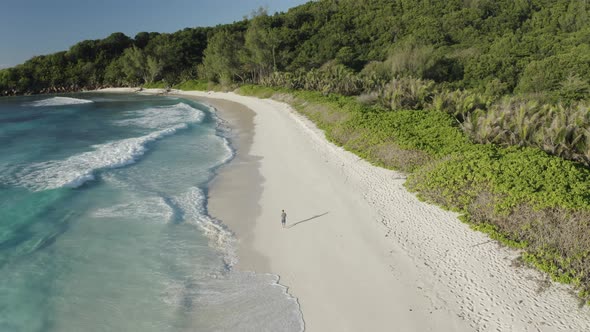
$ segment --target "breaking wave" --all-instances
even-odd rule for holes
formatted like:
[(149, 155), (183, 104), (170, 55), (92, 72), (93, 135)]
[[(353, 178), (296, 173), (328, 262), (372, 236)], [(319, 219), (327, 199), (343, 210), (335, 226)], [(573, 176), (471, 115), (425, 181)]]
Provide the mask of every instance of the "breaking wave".
[(85, 104), (89, 104), (94, 102), (91, 100), (82, 99), (67, 97), (54, 97), (45, 99), (33, 102), (28, 105), (35, 107), (58, 106), (70, 105)]
[(134, 163), (148, 151), (148, 144), (173, 134), (179, 130), (187, 128), (189, 123), (201, 122), (204, 117), (204, 113), (184, 103), (180, 103), (172, 106), (129, 112), (129, 114), (137, 117), (118, 121), (118, 125), (134, 125), (158, 130), (143, 136), (124, 139), (103, 144), (93, 145), (94, 150), (78, 154), (63, 160), (53, 160), (32, 164), (17, 173), (11, 184), (22, 186), (36, 191), (66, 187), (78, 187), (88, 181), (94, 180), (96, 172), (103, 169), (111, 169), (126, 166)]

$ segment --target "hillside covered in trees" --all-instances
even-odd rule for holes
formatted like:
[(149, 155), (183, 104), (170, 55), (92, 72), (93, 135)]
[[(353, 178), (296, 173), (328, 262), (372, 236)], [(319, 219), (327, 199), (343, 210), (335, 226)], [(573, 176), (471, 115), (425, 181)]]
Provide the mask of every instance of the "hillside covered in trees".
[(109, 86), (181, 86), (196, 80), (256, 91), (260, 89), (293, 93), (296, 108), (318, 123), (330, 139), (376, 164), (411, 172), (407, 186), (428, 200), (461, 212), (471, 224), (508, 244), (526, 249), (525, 259), (558, 279), (581, 287), (581, 297), (590, 298), (590, 130), (590, 4), (585, 0), (319, 0), (270, 16), (261, 9), (242, 21), (214, 27), (189, 28), (170, 34), (141, 32), (133, 38), (117, 32), (102, 40), (82, 41), (66, 51), (34, 58), (21, 65), (0, 71), (0, 95), (74, 91)]
[(266, 79), (274, 72), (290, 73), (294, 76), (328, 67), (334, 71), (344, 71), (343, 75), (363, 73), (369, 84), (346, 92), (357, 93), (379, 81), (399, 77), (410, 77), (433, 81), (437, 84), (452, 88), (471, 89), (493, 95), (509, 94), (544, 93), (555, 99), (575, 100), (584, 98), (590, 84), (590, 26), (588, 6), (585, 0), (515, 0), (453, 0), (449, 1), (389, 0), (322, 0), (306, 4), (272, 16), (260, 11), (243, 21), (211, 28), (189, 28), (170, 34), (140, 32), (133, 39), (117, 32), (102, 40), (85, 40), (62, 52), (33, 58), (21, 65), (0, 71), (0, 90), (4, 94), (22, 94), (67, 89), (141, 84), (162, 80), (170, 84), (199, 77), (220, 80), (256, 82)]

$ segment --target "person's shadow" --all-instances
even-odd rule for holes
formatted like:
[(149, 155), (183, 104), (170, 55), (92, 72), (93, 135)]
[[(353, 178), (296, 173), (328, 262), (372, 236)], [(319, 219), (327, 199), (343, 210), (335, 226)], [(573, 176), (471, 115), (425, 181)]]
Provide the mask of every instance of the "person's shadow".
[(318, 215), (313, 216), (309, 218), (302, 220), (299, 221), (287, 226), (287, 228), (291, 228), (299, 224), (310, 221), (323, 216), (329, 213), (329, 211)]

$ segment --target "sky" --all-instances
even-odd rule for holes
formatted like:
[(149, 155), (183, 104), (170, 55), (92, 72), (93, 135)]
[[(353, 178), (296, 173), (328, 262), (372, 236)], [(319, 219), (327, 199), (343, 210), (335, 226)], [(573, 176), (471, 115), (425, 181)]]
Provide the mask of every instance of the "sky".
[(189, 27), (213, 26), (238, 21), (260, 7), (266, 8), (270, 14), (279, 11), (286, 11), (290, 8), (306, 3), (310, 0), (0, 0), (0, 69), (17, 65), (37, 55), (43, 55), (65, 50), (80, 41), (90, 39), (102, 39), (114, 32), (121, 32), (133, 38), (138, 32), (173, 32)]

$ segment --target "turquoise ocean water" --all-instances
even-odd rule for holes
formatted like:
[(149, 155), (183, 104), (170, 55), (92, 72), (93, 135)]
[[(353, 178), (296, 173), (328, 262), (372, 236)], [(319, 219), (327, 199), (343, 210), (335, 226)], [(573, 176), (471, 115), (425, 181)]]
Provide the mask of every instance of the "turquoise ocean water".
[(232, 151), (226, 138), (228, 131), (221, 126), (212, 109), (196, 102), (173, 97), (111, 94), (80, 94), (64, 96), (45, 96), (0, 98), (0, 331), (300, 331), (304, 327), (297, 300), (288, 295), (285, 288), (277, 283), (278, 276), (237, 271), (231, 268), (236, 260), (231, 231), (206, 214), (207, 186), (219, 166), (231, 159)]

